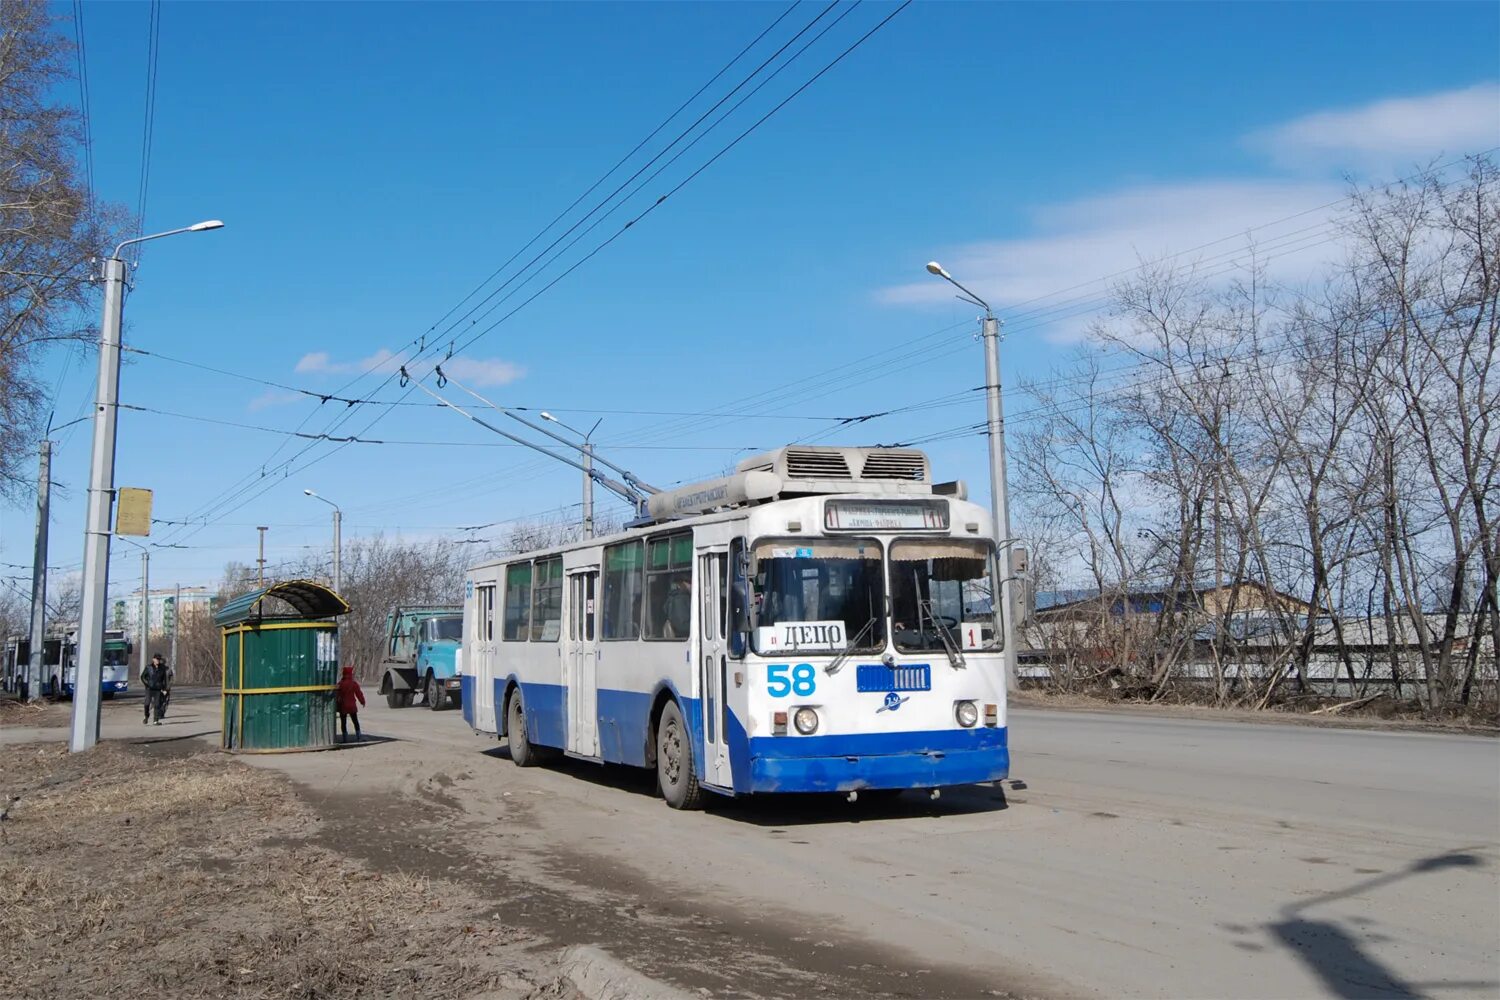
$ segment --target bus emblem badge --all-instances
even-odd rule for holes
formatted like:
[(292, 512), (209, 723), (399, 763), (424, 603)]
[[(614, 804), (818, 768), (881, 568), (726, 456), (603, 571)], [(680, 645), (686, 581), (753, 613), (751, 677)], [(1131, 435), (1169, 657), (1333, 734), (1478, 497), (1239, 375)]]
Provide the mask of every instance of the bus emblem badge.
[(887, 693), (884, 699), (884, 703), (881, 707), (877, 709), (877, 713), (888, 711), (897, 711), (904, 703), (910, 699), (910, 696), (903, 697), (893, 691)]

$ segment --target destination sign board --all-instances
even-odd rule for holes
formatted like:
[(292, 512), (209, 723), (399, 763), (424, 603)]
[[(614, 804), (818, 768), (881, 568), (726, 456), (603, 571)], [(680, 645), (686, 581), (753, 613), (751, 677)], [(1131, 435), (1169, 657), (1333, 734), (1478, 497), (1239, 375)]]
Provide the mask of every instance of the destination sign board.
[(830, 530), (931, 530), (946, 531), (949, 527), (949, 508), (945, 500), (912, 500), (902, 501), (846, 500), (828, 500), (825, 505), (825, 529)]

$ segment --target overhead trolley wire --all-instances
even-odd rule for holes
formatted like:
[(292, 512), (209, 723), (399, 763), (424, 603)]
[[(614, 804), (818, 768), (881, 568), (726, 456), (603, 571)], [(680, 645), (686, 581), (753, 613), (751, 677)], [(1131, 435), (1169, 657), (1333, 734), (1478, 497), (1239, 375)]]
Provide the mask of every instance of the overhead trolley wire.
[[(161, 0), (151, 0), (148, 29), (148, 47), (146, 65), (145, 93), (137, 208), (137, 236), (144, 235), (151, 166), (160, 41)], [(136, 265), (139, 263), (144, 243), (137, 243), (134, 248)]]
[[(265, 467), (285, 446), (290, 439), (284, 440), (260, 466), (261, 473), (258, 477), (254, 468), (249, 473), (238, 480), (216, 498), (216, 500), (210, 502), (211, 507), (221, 502), (225, 499), (231, 498), (237, 494), (253, 487), (257, 479), (264, 479), (266, 475)], [(791, 10), (795, 8), (796, 4), (794, 4), (789, 7), (765, 30), (748, 46), (737, 55), (722, 69), (712, 77), (708, 83), (699, 89), (698, 94), (700, 94), (710, 86), (714, 81), (718, 79), (743, 56), (744, 52), (747, 51), (765, 37), (768, 32), (778, 24)], [(417, 348), (417, 353), (410, 358), (405, 360), (405, 364), (412, 364), (419, 358), (423, 356), (426, 345), (426, 333), (420, 337), (414, 339), (404, 346), (391, 357), (394, 360), (400, 361), (406, 353), (414, 346)], [(337, 390), (335, 394), (341, 394), (354, 385), (378, 369), (381, 364), (385, 363), (385, 358), (371, 365), (363, 372), (351, 379)], [(348, 410), (337, 418), (324, 432), (330, 432), (347, 420), (349, 415)], [(299, 458), (307, 452), (305, 448), (281, 464), (283, 468), (289, 470), (291, 465)], [(311, 411), (299, 426), (298, 431), (302, 430), (307, 424), (319, 411), (315, 409)], [(546, 232), (546, 228), (540, 234), (515, 254), (511, 257), (513, 259), (525, 251), (526, 247), (534, 244), (539, 237)], [(389, 384), (393, 376), (388, 374), (386, 378), (376, 387), (375, 392), (379, 392), (381, 388)], [(451, 315), (458, 306), (456, 306), (445, 313), (445, 318)], [(473, 292), (458, 304), (461, 306), (463, 302), (473, 297)], [(638, 149), (647, 142), (649, 142), (649, 135), (647, 139), (637, 145)], [(692, 100), (697, 98), (697, 93), (686, 103), (691, 104)], [(653, 135), (660, 131), (660, 127), (652, 132)], [(675, 113), (667, 119), (668, 123), (675, 115)], [(433, 324), (434, 328), (440, 324), (442, 320), (437, 323)], [(614, 172), (613, 170), (606, 173), (605, 177)], [(524, 272), (525, 268), (524, 266), (518, 274)], [(564, 211), (563, 215), (567, 215), (567, 211)], [(635, 155), (633, 150), (630, 155)], [(625, 159), (630, 159), (629, 154)], [(587, 198), (587, 193), (582, 197)], [(330, 455), (335, 452), (331, 452), (327, 453)], [(595, 189), (598, 185), (594, 185)], [(484, 287), (482, 283), (480, 287)]]
[[(462, 346), (450, 345), (448, 357), (457, 354), (507, 320), (561, 281), (618, 239), (625, 232), (652, 212), (739, 144), (794, 99), (848, 56), (911, 4), (911, 0), (904, 1), (810, 78), (722, 148), (712, 157), (615, 233), (508, 313), (478, 333), (470, 335)], [(347, 442), (341, 443), (294, 470), (291, 464), (321, 442), (314, 441), (283, 464), (283, 477), (330, 457), (346, 446)], [(352, 436), (357, 437), (363, 436), (391, 410), (387, 408), (375, 416), (365, 427)], [(347, 419), (357, 407), (350, 407), (338, 417), (328, 434)], [(238, 506), (242, 506), (270, 489), (274, 482), (246, 498)], [(417, 358), (436, 354), (436, 348), (425, 348), (419, 348)], [(381, 385), (389, 384), (393, 376), (388, 376)], [(223, 507), (225, 502), (218, 502), (214, 508)], [(253, 485), (239, 492), (254, 489)]]
[(85, 174), (90, 210), (95, 201), (94, 163), (86, 48), (82, 0), (73, 0), (73, 22), (75, 38), (75, 57), (79, 84), (81, 121), (83, 130), (83, 145)]

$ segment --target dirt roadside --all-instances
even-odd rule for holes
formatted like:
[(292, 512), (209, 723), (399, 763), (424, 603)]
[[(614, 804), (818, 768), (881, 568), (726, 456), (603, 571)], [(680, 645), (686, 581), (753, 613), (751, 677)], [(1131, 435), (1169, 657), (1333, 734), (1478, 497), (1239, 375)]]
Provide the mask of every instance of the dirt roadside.
[(578, 996), (558, 971), (553, 951), (536, 952), (536, 938), (499, 917), (496, 901), (410, 871), (371, 869), (322, 835), (323, 822), (282, 775), (252, 768), (190, 741), (133, 745), (107, 741), (85, 755), (71, 755), (56, 743), (8, 747), (0, 759), (0, 790), (6, 809), (0, 836), (0, 992), (10, 997), (317, 998), (391, 996), (422, 998), (478, 997), (532, 1000)]
[(1116, 714), (1266, 725), (1284, 725), (1391, 732), (1428, 732), (1461, 735), (1500, 737), (1500, 724), (1475, 720), (1456, 719), (1451, 721), (1429, 720), (1413, 717), (1383, 717), (1371, 714), (1337, 715), (1314, 715), (1308, 712), (1276, 709), (1256, 710), (1163, 702), (1149, 703), (1115, 700), (1083, 694), (1055, 693), (1034, 689), (1027, 689), (1009, 694), (1008, 705), (1012, 708), (1107, 714)]

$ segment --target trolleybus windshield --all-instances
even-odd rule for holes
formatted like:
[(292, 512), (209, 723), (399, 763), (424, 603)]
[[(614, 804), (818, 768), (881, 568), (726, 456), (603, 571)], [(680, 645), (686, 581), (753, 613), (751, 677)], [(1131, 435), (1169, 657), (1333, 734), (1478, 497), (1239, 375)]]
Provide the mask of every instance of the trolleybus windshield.
[(758, 613), (754, 635), (754, 652), (768, 654), (794, 649), (806, 651), (881, 650), (885, 644), (883, 561), (881, 546), (875, 539), (858, 538), (762, 540), (755, 545), (754, 589)]
[(890, 546), (893, 636), (898, 651), (944, 650), (946, 640), (965, 649), (991, 650), (1000, 647), (1000, 633), (995, 615), (993, 546), (987, 541), (952, 539), (897, 541)]

